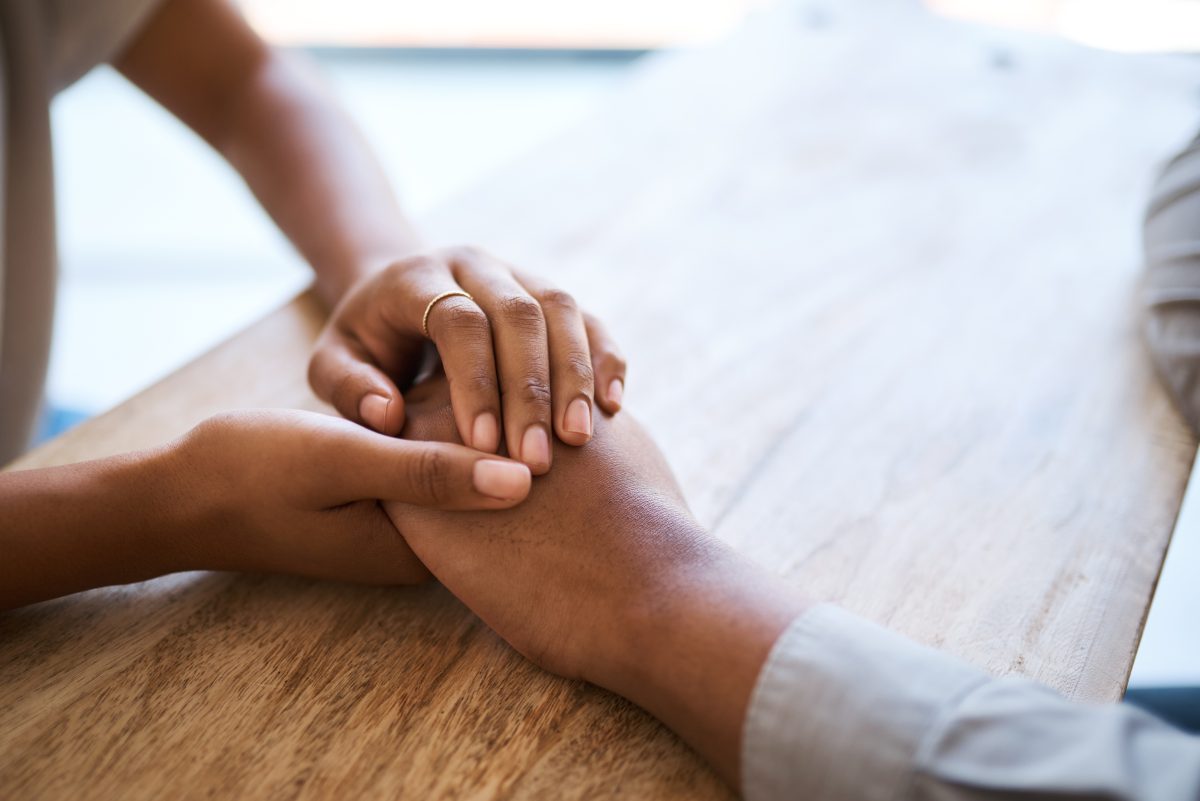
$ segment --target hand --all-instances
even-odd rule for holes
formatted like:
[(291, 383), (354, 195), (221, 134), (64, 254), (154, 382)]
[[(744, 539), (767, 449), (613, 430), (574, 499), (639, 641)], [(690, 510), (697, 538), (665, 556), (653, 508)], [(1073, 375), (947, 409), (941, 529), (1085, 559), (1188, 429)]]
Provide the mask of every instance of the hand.
[(380, 435), (333, 416), (290, 410), (260, 410), (222, 414), (205, 421), (168, 448), (169, 473), (175, 477), (173, 497), (192, 507), (190, 532), (168, 534), (189, 551), (178, 563), (190, 568), (249, 570), (371, 583), (406, 583), (424, 580), (429, 575), (391, 524), (376, 498), (456, 510), (471, 509), (496, 510), (514, 506), (527, 495), (532, 477), (523, 464), (456, 445), (410, 442)]
[(452, 406), (459, 439), (479, 451), (496, 453), (502, 436), (508, 451), (539, 475), (550, 469), (552, 430), (565, 444), (582, 445), (592, 437), (595, 403), (610, 414), (620, 410), (626, 365), (599, 321), (581, 312), (569, 295), (535, 278), (517, 273), (508, 265), (475, 248), (455, 248), (406, 258), (359, 282), (343, 297), (318, 341), (309, 367), (309, 380), (318, 395), (335, 406), (342, 415), (384, 434), (399, 434), (405, 419), (405, 402), (399, 390), (414, 380), (422, 364), (426, 340), (422, 325), (429, 301), (447, 291), (465, 291), (473, 297), (448, 296), (429, 309), (428, 330), (449, 379)]
[[(745, 560), (693, 521), (661, 453), (628, 414), (615, 418), (598, 417), (594, 439), (583, 448), (560, 448), (553, 473), (536, 481), (525, 503), (502, 512), (445, 514), (400, 503), (383, 504), (391, 519), (433, 575), (520, 652), (553, 673), (582, 678), (620, 694), (654, 714), (696, 748), (734, 788), (738, 784), (741, 727), (754, 683), (776, 637), (808, 603), (772, 574)], [(453, 440), (455, 429), (444, 380), (437, 376), (410, 391), (407, 436), (417, 439)]]
[[(592, 652), (620, 636), (619, 619), (627, 608), (646, 599), (646, 590), (663, 587), (715, 543), (692, 519), (666, 463), (643, 431), (628, 415), (597, 419), (597, 437), (584, 448), (562, 448), (554, 471), (537, 481), (519, 511), (444, 515), (400, 503), (384, 503), (389, 516), (433, 574), (520, 652), (554, 673), (594, 679)], [(445, 381), (439, 378), (421, 383), (408, 394), (409, 418), (403, 436), (423, 440), (457, 439)]]

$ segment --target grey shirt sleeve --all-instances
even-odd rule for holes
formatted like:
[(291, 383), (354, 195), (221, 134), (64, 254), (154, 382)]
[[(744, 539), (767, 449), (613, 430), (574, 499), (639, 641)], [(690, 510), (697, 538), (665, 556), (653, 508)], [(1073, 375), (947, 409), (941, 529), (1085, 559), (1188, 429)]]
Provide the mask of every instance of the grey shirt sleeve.
[(1002, 798), (1167, 801), (1200, 798), (1200, 738), (1191, 737), (1138, 710), (1123, 705), (1092, 705), (1070, 702), (1041, 685), (1017, 678), (995, 679), (954, 658), (914, 642), (832, 606), (818, 606), (793, 622), (776, 643), (759, 677), (748, 710), (742, 745), (743, 792), (748, 801), (776, 801), (781, 799), (991, 801)]
[(1195, 432), (1200, 432), (1200, 140), (1199, 136), (1167, 163), (1153, 188), (1143, 230), (1145, 270), (1142, 280), (1143, 330), (1150, 356), (1161, 378), (1168, 388), (1179, 410)]

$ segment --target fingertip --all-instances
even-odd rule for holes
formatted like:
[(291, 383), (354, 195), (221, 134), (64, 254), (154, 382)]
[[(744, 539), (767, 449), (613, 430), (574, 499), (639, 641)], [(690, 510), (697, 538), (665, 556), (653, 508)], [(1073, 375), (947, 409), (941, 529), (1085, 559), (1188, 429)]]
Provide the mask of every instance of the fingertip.
[(534, 424), (527, 428), (522, 438), (519, 457), (534, 475), (542, 475), (549, 471), (551, 463), (551, 455), (550, 442), (546, 428), (539, 424)]
[(359, 406), (359, 415), (364, 424), (378, 433), (393, 436), (399, 434), (403, 427), (404, 421), (404, 406), (402, 398), (394, 398), (383, 395), (377, 392), (370, 392), (361, 399)]
[(403, 429), (406, 418), (406, 405), (402, 396), (398, 391), (390, 401), (387, 409), (385, 429), (381, 432), (393, 436), (398, 436)]
[(568, 444), (578, 446), (585, 444), (589, 441), (592, 435), (592, 411), (589, 399), (581, 397), (571, 401), (564, 413), (559, 428), (559, 437)]
[(390, 399), (379, 394), (369, 393), (362, 398), (359, 404), (359, 416), (363, 423), (377, 432), (383, 433), (386, 429)]
[(608, 383), (603, 396), (603, 405), (606, 411), (610, 413), (617, 413), (622, 407), (624, 391), (624, 381), (620, 378), (614, 378)]
[(480, 459), (475, 462), (472, 472), (472, 480), (476, 490), (491, 499), (514, 505), (527, 497), (532, 484), (532, 475), (528, 466), (520, 462), (497, 459)]
[(499, 448), (500, 440), (500, 432), (497, 416), (491, 412), (483, 412), (476, 416), (473, 424), (470, 445), (477, 450), (493, 454)]

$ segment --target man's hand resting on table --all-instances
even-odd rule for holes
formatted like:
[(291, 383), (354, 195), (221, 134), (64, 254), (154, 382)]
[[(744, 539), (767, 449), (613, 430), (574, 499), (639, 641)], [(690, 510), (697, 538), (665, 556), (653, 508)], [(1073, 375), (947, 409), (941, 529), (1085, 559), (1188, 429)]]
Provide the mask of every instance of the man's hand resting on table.
[[(807, 604), (773, 576), (743, 559), (695, 523), (660, 452), (629, 414), (611, 418), (597, 416), (594, 439), (582, 448), (561, 447), (555, 455), (555, 470), (536, 480), (527, 500), (511, 510), (482, 513), (447, 513), (394, 502), (383, 506), (416, 555), (437, 578), (516, 649), (549, 671), (590, 681), (625, 696), (655, 714), (713, 762), (720, 773), (736, 787), (740, 729), (754, 680), (775, 638)], [(445, 380), (438, 376), (409, 393), (406, 438), (457, 441)]]

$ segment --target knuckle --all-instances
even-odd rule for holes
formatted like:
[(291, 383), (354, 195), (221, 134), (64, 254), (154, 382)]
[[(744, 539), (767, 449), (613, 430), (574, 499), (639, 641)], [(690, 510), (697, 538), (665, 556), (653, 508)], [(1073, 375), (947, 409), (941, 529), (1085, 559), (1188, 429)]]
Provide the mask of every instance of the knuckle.
[(476, 263), (489, 257), (485, 250), (473, 244), (459, 245), (451, 249), (449, 254), (452, 259), (461, 263), (469, 264)]
[(564, 366), (567, 372), (585, 381), (591, 381), (593, 378), (593, 367), (592, 362), (587, 353), (576, 350), (571, 350), (564, 358)]
[(463, 389), (473, 395), (495, 394), (497, 390), (495, 379), (489, 373), (479, 370), (475, 370), (470, 372), (463, 381)]
[(441, 505), (446, 502), (450, 494), (449, 478), (450, 460), (440, 450), (430, 447), (425, 447), (409, 463), (409, 480), (416, 496), (434, 505)]
[(415, 271), (431, 271), (437, 267), (441, 266), (441, 260), (429, 254), (423, 253), (405, 257), (390, 265), (388, 269), (389, 277), (402, 278)]
[(549, 411), (552, 394), (546, 383), (539, 378), (529, 377), (519, 382), (511, 391), (522, 404), (535, 407)]
[(611, 374), (624, 375), (626, 371), (626, 362), (624, 358), (618, 354), (610, 351), (601, 355), (598, 361), (598, 364), (601, 371)]
[(567, 291), (557, 288), (551, 288), (544, 291), (540, 294), (540, 299), (543, 306), (565, 312), (575, 313), (578, 309), (577, 303), (574, 297)]
[(541, 306), (530, 297), (522, 295), (512, 295), (502, 298), (498, 303), (498, 310), (500, 315), (507, 323), (524, 328), (541, 328), (544, 323)]
[(473, 335), (482, 335), (489, 330), (488, 319), (484, 312), (472, 303), (456, 298), (451, 298), (439, 305), (443, 307), (442, 317), (447, 328), (455, 333)]
[(445, 272), (445, 267), (437, 258), (424, 254), (410, 256), (392, 264), (376, 279), (378, 291), (384, 297), (408, 297), (421, 294), (424, 286)]
[(194, 440), (205, 441), (221, 437), (227, 432), (236, 427), (237, 421), (236, 413), (228, 411), (223, 411), (206, 418), (193, 427), (190, 434)]

